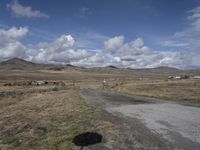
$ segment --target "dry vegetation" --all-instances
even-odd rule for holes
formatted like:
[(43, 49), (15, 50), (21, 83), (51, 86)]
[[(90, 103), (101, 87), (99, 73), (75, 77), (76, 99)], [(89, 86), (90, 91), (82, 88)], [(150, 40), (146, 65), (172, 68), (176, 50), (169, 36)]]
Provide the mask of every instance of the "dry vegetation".
[(32, 149), (50, 149), (54, 150), (59, 149), (70, 149), (74, 148), (74, 147), (71, 141), (74, 136), (84, 131), (91, 129), (92, 125), (90, 124), (95, 117), (95, 112), (91, 108), (87, 106), (84, 102), (79, 96), (78, 89), (73, 90), (71, 89), (66, 90), (54, 91), (42, 93), (27, 94), (16, 96), (2, 97), (0, 100), (0, 150), (15, 149), (25, 149), (23, 150)]
[(114, 90), (118, 92), (126, 93), (131, 94), (143, 96), (153, 97), (163, 99), (169, 100), (180, 101), (194, 102), (199, 103), (200, 101), (200, 80), (184, 79), (186, 80), (155, 80), (137, 81), (131, 82), (124, 84), (123, 85), (114, 87)]
[[(74, 136), (84, 131), (97, 130), (103, 134), (109, 133), (118, 135), (118, 131), (112, 123), (96, 119), (98, 113), (84, 103), (84, 101), (80, 98), (78, 86), (90, 86), (90, 85), (102, 88), (102, 82), (105, 78), (107, 83), (106, 89), (111, 89), (115, 91), (137, 95), (154, 97), (171, 100), (179, 100), (184, 101), (200, 102), (200, 80), (193, 80), (189, 79), (185, 80), (178, 80), (174, 81), (166, 80), (169, 75), (178, 75), (187, 73), (168, 68), (134, 70), (110, 68), (99, 68), (89, 69), (73, 68), (73, 66), (68, 66), (63, 69), (52, 68), (56, 66), (45, 66), (47, 69), (40, 65), (34, 69), (37, 64), (32, 64), (19, 60), (22, 65), (18, 65), (19, 70), (11, 68), (20, 62), (18, 62), (13, 64), (9, 62), (2, 64), (2, 69), (0, 69), (0, 150), (8, 150), (12, 149), (19, 150), (24, 150), (39, 149), (43, 150), (48, 149), (52, 150), (61, 149), (73, 149), (74, 147), (71, 141)], [(41, 86), (18, 85), (18, 83), (23, 83), (29, 80), (34, 81), (42, 81), (64, 83), (66, 84), (52, 84)], [(4, 86), (4, 84), (11, 85), (8, 83), (12, 83), (11, 86)], [(194, 72), (198, 75), (200, 72)], [(22, 68), (27, 65), (26, 69)], [(71, 85), (75, 84), (75, 88)]]
[[(12, 80), (8, 79), (0, 81), (0, 150), (29, 150), (33, 149), (42, 150), (68, 150), (76, 148), (72, 141), (73, 137), (83, 132), (90, 131), (98, 132), (105, 136), (107, 134), (116, 134), (118, 131), (112, 123), (103, 121), (98, 119), (98, 113), (93, 108), (89, 107), (79, 95), (79, 85), (86, 84), (90, 84), (94, 85), (99, 83), (94, 79), (75, 80), (71, 75), (69, 80), (57, 80), (61, 74), (56, 75), (58, 76), (53, 76), (55, 80), (46, 80), (47, 85), (30, 85), (30, 81), (34, 81), (31, 75), (28, 80)], [(23, 75), (23, 72), (18, 74)]]

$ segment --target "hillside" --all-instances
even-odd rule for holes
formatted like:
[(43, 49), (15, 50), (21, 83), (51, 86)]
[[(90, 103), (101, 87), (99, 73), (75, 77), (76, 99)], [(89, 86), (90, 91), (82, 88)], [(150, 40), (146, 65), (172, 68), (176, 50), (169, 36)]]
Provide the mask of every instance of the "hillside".
[(0, 70), (12, 71), (13, 70), (29, 71), (46, 70), (59, 72), (60, 71), (65, 71), (70, 72), (75, 70), (81, 72), (83, 72), (91, 74), (111, 74), (117, 76), (126, 76), (138, 78), (154, 78), (154, 76), (159, 77), (165, 77), (173, 75), (191, 75), (199, 73), (199, 71), (189, 70), (180, 70), (175, 68), (162, 66), (163, 67), (153, 68), (131, 69), (132, 68), (119, 68), (115, 66), (97, 67), (89, 68), (85, 68), (71, 65), (71, 64), (62, 65), (54, 64), (38, 64), (31, 62), (18, 58), (14, 58), (0, 63)]
[(64, 69), (71, 69), (76, 68), (76, 66), (68, 65), (63, 65), (47, 64), (39, 64), (28, 61), (18, 58), (14, 58), (6, 61), (1, 62), (0, 65), (0, 70), (49, 70), (60, 71)]

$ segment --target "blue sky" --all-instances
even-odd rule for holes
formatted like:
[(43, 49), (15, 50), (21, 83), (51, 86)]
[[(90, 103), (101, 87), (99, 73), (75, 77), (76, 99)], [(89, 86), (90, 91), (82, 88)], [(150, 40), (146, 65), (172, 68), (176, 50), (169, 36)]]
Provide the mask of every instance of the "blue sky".
[[(104, 0), (61, 0), (57, 1), (41, 0), (0, 0), (0, 35), (8, 38), (0, 41), (0, 60), (2, 61), (14, 57), (19, 57), (36, 62), (43, 63), (68, 63), (85, 66), (95, 66), (116, 65), (120, 67), (130, 67), (134, 68), (151, 67), (156, 67), (164, 65), (169, 66), (182, 68), (195, 67), (200, 67), (199, 57), (200, 53), (198, 40), (200, 40), (200, 1), (196, 0)], [(10, 36), (11, 33), (16, 34), (17, 37)]]

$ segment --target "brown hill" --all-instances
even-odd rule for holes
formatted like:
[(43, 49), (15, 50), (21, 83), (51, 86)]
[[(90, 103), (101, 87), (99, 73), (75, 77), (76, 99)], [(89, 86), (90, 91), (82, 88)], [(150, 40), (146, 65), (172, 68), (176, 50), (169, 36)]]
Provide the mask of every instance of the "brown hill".
[(67, 71), (73, 70), (77, 70), (87, 72), (103, 73), (114, 74), (122, 74), (137, 75), (138, 77), (148, 75), (154, 76), (155, 75), (162, 75), (166, 76), (171, 75), (175, 75), (190, 74), (190, 71), (185, 71), (174, 68), (168, 67), (164, 67), (164, 66), (156, 68), (138, 69), (122, 68), (118, 68), (115, 66), (98, 67), (90, 68), (85, 68), (74, 66), (70, 64), (63, 65), (47, 64), (38, 64), (31, 62), (18, 58), (14, 58), (0, 63), (0, 70), (41, 70), (39, 69), (46, 70), (52, 70), (56, 71), (69, 70)]
[(0, 65), (0, 69), (13, 70), (21, 70), (34, 69), (38, 67), (38, 65), (34, 63), (18, 58), (14, 58), (6, 61), (1, 62)]
[(39, 64), (28, 61), (18, 58), (14, 58), (10, 59), (6, 61), (0, 62), (0, 70), (41, 70), (39, 69), (43, 70), (47, 70), (60, 71), (67, 69), (68, 70), (79, 69), (79, 67), (68, 64), (67, 65), (47, 64)]

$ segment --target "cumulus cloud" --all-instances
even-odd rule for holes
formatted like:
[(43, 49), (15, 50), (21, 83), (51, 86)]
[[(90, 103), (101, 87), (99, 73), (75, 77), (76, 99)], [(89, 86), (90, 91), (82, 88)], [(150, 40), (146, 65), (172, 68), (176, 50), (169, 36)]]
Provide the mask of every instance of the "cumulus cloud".
[(122, 36), (116, 36), (112, 38), (111, 38), (104, 42), (105, 49), (109, 51), (112, 51), (122, 46), (124, 42), (124, 37)]
[(30, 58), (32, 61), (44, 63), (50, 63), (48, 62), (55, 63), (68, 63), (82, 59), (88, 56), (89, 56), (89, 54), (86, 50), (82, 49), (77, 49), (75, 45), (75, 41), (73, 37), (70, 35), (62, 35), (54, 41), (50, 43), (40, 43), (34, 48), (36, 49), (40, 49), (36, 52), (38, 53), (35, 53), (36, 50), (31, 50), (33, 51), (32, 54), (36, 54), (30, 57)]
[(162, 66), (167, 66), (181, 68), (186, 68), (184, 67), (191, 63), (191, 56), (183, 53), (173, 52), (159, 52), (155, 51), (157, 52), (152, 52), (147, 55), (147, 54), (140, 55), (131, 59), (125, 59), (105, 53), (100, 52), (85, 58), (78, 61), (72, 62), (72, 64), (87, 67), (97, 67), (107, 66), (111, 65), (124, 68), (152, 68)]
[(48, 18), (50, 17), (46, 14), (38, 10), (33, 10), (32, 7), (28, 6), (24, 6), (21, 4), (16, 0), (14, 0), (12, 3), (7, 5), (8, 9), (10, 10), (14, 17), (19, 17), (34, 18)]
[(8, 30), (6, 30), (0, 29), (0, 36), (3, 38), (0, 38), (1, 45), (2, 44), (5, 42), (20, 40), (26, 36), (28, 32), (28, 28), (24, 27), (20, 27), (18, 30), (16, 27), (13, 27)]
[(55, 63), (64, 64), (69, 63), (75, 65), (87, 67), (104, 66), (113, 65), (119, 67), (144, 68), (156, 67), (161, 66), (183, 67), (183, 66), (191, 63), (191, 57), (193, 56), (188, 53), (170, 52), (161, 52), (151, 49), (147, 46), (142, 38), (138, 38), (129, 42), (124, 42), (124, 36), (116, 36), (105, 41), (104, 44), (104, 48), (97, 51), (89, 51), (83, 48), (79, 48), (75, 40), (71, 35), (67, 35), (63, 34), (51, 42), (45, 42), (39, 43), (35, 45), (25, 45), (22, 40), (28, 35), (29, 29), (25, 27), (21, 27), (17, 28), (13, 27), (9, 29), (0, 29), (0, 61), (16, 57), (22, 58), (31, 61), (39, 63)]
[(104, 42), (105, 49), (108, 52), (112, 51), (111, 52), (112, 55), (121, 59), (122, 60), (131, 61), (135, 61), (135, 58), (139, 56), (140, 55), (147, 53), (150, 51), (150, 50), (151, 49), (144, 45), (144, 42), (142, 38), (137, 38), (137, 39), (130, 42), (124, 43), (124, 37), (122, 36), (118, 36), (111, 38)]
[(142, 38), (137, 38), (137, 39), (132, 41), (128, 43), (123, 44), (116, 52), (115, 55), (116, 55), (122, 58), (127, 59), (133, 58), (140, 55), (147, 53), (150, 51), (150, 48), (144, 45), (144, 42)]
[[(149, 47), (145, 45), (144, 40), (141, 38), (137, 38), (137, 39), (130, 42), (125, 43), (123, 42), (114, 48), (111, 53), (105, 45), (105, 49), (98, 52), (90, 56), (75, 62), (73, 62), (74, 65), (89, 66), (87, 67), (104, 66), (113, 65), (119, 67), (123, 67), (128, 68), (126, 67), (135, 68), (151, 68), (161, 66), (165, 66), (178, 67), (180, 68), (186, 65), (191, 62), (191, 55), (183, 53), (177, 52), (161, 52), (150, 49)], [(119, 38), (115, 38), (121, 36), (117, 36), (112, 38), (111, 38), (104, 42), (104, 45), (109, 42), (114, 43), (119, 40), (120, 42)]]
[(120, 62), (121, 62), (120, 58), (116, 57), (115, 57), (112, 55), (108, 53), (105, 53), (102, 51), (95, 53), (91, 55), (90, 56), (85, 58), (78, 61), (72, 62), (73, 65), (76, 65), (86, 67), (103, 67), (111, 65), (118, 66), (120, 66)]
[(168, 66), (173, 67), (184, 68), (184, 66), (186, 66), (191, 63), (191, 56), (192, 55), (179, 52), (160, 52), (156, 51), (158, 52), (152, 52), (152, 53), (148, 55), (144, 55), (140, 61), (138, 65), (143, 67), (144, 65), (147, 68), (152, 68), (160, 66)]
[(1, 61), (15, 57), (17, 57), (21, 58), (40, 63), (70, 63), (70, 62), (79, 60), (89, 56), (91, 54), (84, 49), (80, 49), (76, 48), (75, 42), (74, 38), (70, 35), (62, 35), (53, 41), (49, 43), (45, 42), (30, 46), (22, 44), (21, 40), (25, 37), (26, 37), (29, 31), (28, 28), (24, 27), (16, 28), (17, 27), (13, 27), (7, 30), (3, 29), (0, 29), (0, 36), (3, 38), (0, 38), (0, 61)]
[(12, 57), (17, 57), (24, 58), (26, 54), (26, 47), (19, 41), (21, 40), (26, 36), (28, 32), (28, 28), (24, 27), (20, 27), (19, 29), (15, 27), (13, 27), (8, 30), (0, 29), (0, 60), (8, 59)]

